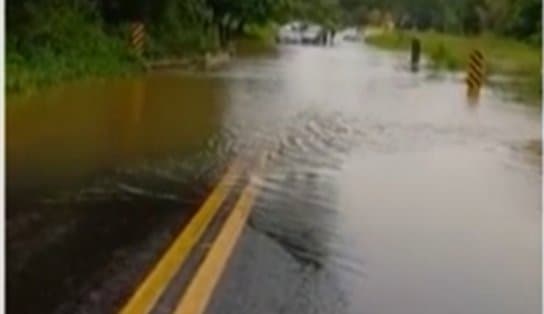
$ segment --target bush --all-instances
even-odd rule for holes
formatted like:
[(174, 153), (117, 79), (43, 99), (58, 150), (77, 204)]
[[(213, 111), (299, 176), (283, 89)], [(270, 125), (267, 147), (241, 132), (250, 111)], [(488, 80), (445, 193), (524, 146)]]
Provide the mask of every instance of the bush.
[(42, 3), (27, 5), (20, 14), (28, 21), (25, 25), (19, 25), (12, 33), (9, 28), (6, 53), (6, 92), (21, 91), (63, 80), (106, 74), (123, 72), (133, 68), (137, 64), (137, 60), (128, 48), (127, 41), (122, 36), (113, 36), (103, 31), (102, 24), (94, 8), (84, 1), (75, 1), (68, 4), (56, 0), (47, 4)]
[(446, 69), (452, 70), (456, 69), (460, 67), (459, 61), (451, 51), (450, 49), (447, 49), (445, 45), (440, 41), (437, 45), (431, 46), (429, 54), (430, 58), (434, 61), (434, 64), (438, 67), (448, 68)]
[(209, 50), (214, 50), (218, 48), (216, 43), (218, 42), (215, 38), (213, 32), (194, 27), (192, 28), (162, 24), (150, 27), (147, 45), (147, 56), (154, 58), (178, 56), (187, 56), (195, 54), (199, 54)]

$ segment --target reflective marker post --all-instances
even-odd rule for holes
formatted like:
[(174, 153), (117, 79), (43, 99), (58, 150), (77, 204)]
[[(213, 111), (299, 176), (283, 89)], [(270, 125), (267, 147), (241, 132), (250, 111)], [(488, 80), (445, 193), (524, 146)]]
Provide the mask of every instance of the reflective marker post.
[(140, 22), (134, 22), (131, 26), (131, 44), (133, 48), (138, 55), (142, 55), (144, 46), (145, 36), (145, 31), (144, 24)]
[(469, 57), (469, 61), (468, 70), (466, 81), (467, 85), (467, 95), (471, 101), (477, 101), (479, 98), (480, 90), (483, 84), (485, 76), (485, 59), (483, 53), (477, 49), (474, 49), (471, 53)]

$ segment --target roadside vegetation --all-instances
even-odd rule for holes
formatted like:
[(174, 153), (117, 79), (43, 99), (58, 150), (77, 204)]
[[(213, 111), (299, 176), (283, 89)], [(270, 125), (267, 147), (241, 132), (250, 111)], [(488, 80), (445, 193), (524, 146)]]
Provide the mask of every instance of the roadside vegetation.
[(104, 75), (110, 73), (118, 73), (130, 70), (135, 63), (135, 58), (125, 46), (120, 36), (109, 36), (101, 27), (93, 8), (82, 4), (74, 5), (47, 5), (40, 3), (7, 1), (6, 69), (6, 88), (7, 92), (19, 91), (61, 80), (83, 76)]
[[(160, 59), (191, 57), (209, 52), (217, 52), (226, 48), (235, 39), (242, 37), (271, 43), (275, 34), (275, 25), (299, 15), (322, 23), (339, 10), (330, 10), (327, 0), (314, 1), (308, 0), (243, 0), (235, 1), (213, 0), (6, 0), (6, 90), (8, 94), (19, 93), (61, 81), (128, 73), (143, 70), (145, 61)], [(144, 23), (146, 31), (145, 51), (142, 56), (135, 54), (129, 44), (131, 23), (136, 21)]]
[[(157, 5), (146, 8), (146, 16), (137, 11), (137, 7), (129, 5), (128, 1), (47, 0), (8, 0), (6, 8), (7, 15), (6, 58), (6, 89), (8, 93), (29, 91), (38, 87), (61, 81), (91, 77), (129, 73), (142, 69), (144, 58), (152, 58), (181, 51), (187, 53), (198, 50), (211, 41), (194, 21), (184, 27), (177, 22), (181, 11), (164, 1), (162, 8)], [(139, 56), (129, 47), (130, 23), (135, 20), (149, 21), (146, 26), (147, 35), (146, 52), (144, 56)]]
[(540, 49), (529, 44), (509, 38), (499, 37), (490, 33), (479, 36), (464, 36), (441, 33), (430, 31), (422, 32), (402, 31), (378, 33), (367, 38), (368, 43), (384, 48), (396, 50), (410, 50), (412, 38), (418, 38), (422, 44), (422, 50), (433, 63), (431, 64), (438, 69), (457, 70), (463, 70), (467, 68), (469, 55), (473, 48), (478, 48), (484, 53), (486, 60), (486, 69), (488, 76), (502, 75), (509, 76), (507, 82), (499, 80), (497, 84), (516, 90), (519, 97), (523, 100), (535, 103), (539, 102), (542, 92), (541, 85), (542, 81), (541, 72), (542, 62)]
[[(343, 25), (371, 25), (396, 24), (396, 31), (377, 35), (369, 39), (372, 44), (391, 49), (407, 49), (412, 36), (421, 37), (423, 49), (439, 68), (458, 69), (465, 65), (469, 48), (478, 44), (489, 58), (490, 73), (511, 75), (521, 94), (528, 95), (535, 99), (541, 94), (541, 0), (535, 0), (292, 0), (28, 0), (6, 0), (6, 90), (8, 94), (22, 92), (61, 81), (130, 73), (144, 69), (144, 64), (149, 60), (189, 58), (228, 49), (233, 41), (260, 42), (272, 45), (278, 25), (293, 20), (313, 22), (331, 29), (337, 29)], [(129, 44), (131, 22), (143, 22), (146, 31), (145, 50), (141, 56), (134, 53)]]
[(410, 1), (406, 0), (341, 0), (345, 8), (345, 12), (351, 12), (347, 18), (356, 24), (367, 27), (382, 27), (391, 21), (396, 25), (396, 30), (374, 32), (367, 38), (367, 42), (386, 49), (405, 50), (410, 49), (411, 41), (415, 36), (420, 39), (423, 51), (433, 62), (433, 66), (440, 69), (461, 70), (466, 68), (470, 51), (474, 48), (480, 48), (486, 57), (488, 74), (492, 76), (497, 75), (504, 75), (509, 78), (506, 82), (502, 80), (489, 82), (515, 91), (522, 100), (539, 105), (542, 92), (542, 79), (541, 75), (542, 61), (541, 53), (542, 33), (541, 0), (461, 0), (457, 1), (423, 0)]

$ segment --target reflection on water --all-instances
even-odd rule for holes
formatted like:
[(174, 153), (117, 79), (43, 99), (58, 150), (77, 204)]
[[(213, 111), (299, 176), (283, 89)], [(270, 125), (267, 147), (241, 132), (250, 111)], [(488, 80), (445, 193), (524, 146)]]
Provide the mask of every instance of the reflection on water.
[(159, 74), (149, 77), (79, 85), (69, 88), (59, 88), (20, 102), (14, 101), (7, 108), (7, 171), (11, 188), (21, 185), (41, 183), (49, 185), (67, 178), (79, 177), (117, 166), (174, 153), (181, 153), (200, 150), (219, 129), (222, 113), (221, 100), (222, 96), (221, 83), (215, 80), (191, 79), (165, 74)]
[[(192, 78), (163, 73), (139, 78), (76, 84), (51, 90), (31, 98), (13, 100), (7, 108), (7, 166), (8, 196), (7, 200), (8, 302), (11, 311), (19, 313), (50, 312), (61, 304), (64, 312), (72, 314), (77, 303), (97, 304), (100, 312), (117, 304), (139, 271), (143, 272), (150, 260), (187, 218), (207, 191), (207, 185), (228, 158), (228, 152), (218, 149), (223, 108), (223, 85), (220, 80)], [(88, 301), (89, 291), (96, 289), (93, 299)], [(138, 259), (134, 257), (139, 251), (148, 252)]]
[[(8, 205), (8, 299), (16, 309), (36, 309), (24, 301), (32, 296), (41, 309), (53, 309), (70, 300), (80, 298), (79, 304), (64, 304), (64, 313), (82, 306), (94, 309), (112, 308), (123, 296), (110, 291), (122, 291), (160, 248), (161, 244), (205, 194), (208, 185), (231, 155), (252, 155), (264, 147), (271, 152), (268, 176), (260, 182), (261, 193), (249, 225), (279, 244), (301, 264), (313, 266), (312, 277), (326, 272), (347, 304), (342, 311), (382, 313), (533, 313), (538, 303), (540, 210), (540, 157), (524, 147), (541, 138), (539, 114), (534, 110), (502, 99), (485, 89), (479, 106), (467, 106), (463, 82), (454, 75), (431, 76), (424, 70), (412, 74), (403, 55), (386, 53), (352, 44), (333, 47), (281, 47), (273, 52), (245, 55), (219, 71), (199, 73), (162, 72), (141, 78), (85, 84), (53, 90), (30, 100), (11, 103), (7, 111)], [(69, 265), (56, 279), (31, 266), (38, 263), (58, 272), (54, 264)], [(41, 280), (53, 283), (49, 295), (32, 286)], [(90, 262), (80, 260), (90, 251), (98, 252)], [(115, 280), (105, 280), (106, 275), (116, 274)], [(93, 241), (110, 242), (97, 247)], [(268, 286), (252, 293), (266, 293)]]

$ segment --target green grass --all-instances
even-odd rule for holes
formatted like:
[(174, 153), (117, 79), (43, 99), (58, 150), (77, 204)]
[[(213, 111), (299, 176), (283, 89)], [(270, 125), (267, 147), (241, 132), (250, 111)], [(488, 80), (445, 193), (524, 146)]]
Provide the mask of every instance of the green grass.
[(115, 75), (122, 75), (134, 72), (141, 68), (141, 64), (136, 56), (132, 55), (128, 52), (115, 51), (104, 51), (101, 53), (90, 51), (86, 53), (79, 52), (59, 53), (47, 48), (41, 50), (37, 50), (31, 55), (25, 55), (12, 51), (6, 53), (6, 92), (9, 94), (30, 92), (39, 88), (51, 85), (60, 82), (79, 79)]
[(409, 50), (413, 36), (419, 38), (421, 42), (423, 52), (433, 61), (433, 65), (438, 69), (461, 70), (466, 68), (470, 52), (475, 48), (481, 49), (485, 56), (488, 75), (505, 75), (511, 78), (507, 88), (515, 91), (522, 100), (535, 104), (539, 104), (542, 93), (541, 82), (542, 82), (541, 71), (542, 61), (540, 48), (508, 38), (499, 37), (489, 34), (473, 37), (460, 36), (433, 32), (394, 32), (390, 33), (378, 33), (367, 38), (368, 43), (384, 48), (395, 50)]
[(274, 44), (276, 34), (279, 26), (274, 23), (268, 23), (264, 25), (250, 25), (246, 26), (244, 30), (245, 36), (247, 38), (258, 41), (270, 44)]
[(211, 48), (215, 41), (212, 33), (197, 25), (182, 25), (180, 19), (169, 20), (150, 25), (146, 29), (145, 56), (138, 56), (129, 46), (130, 30), (128, 22), (115, 25), (105, 25), (93, 6), (84, 6), (78, 1), (72, 2), (35, 2), (24, 13), (24, 23), (14, 23), (7, 33), (5, 70), (6, 76), (5, 89), (8, 95), (31, 92), (42, 87), (66, 81), (98, 77), (125, 75), (143, 70), (146, 59), (154, 59), (175, 56), (183, 56), (200, 53)]
[(250, 24), (245, 27), (242, 34), (240, 34), (234, 39), (234, 43), (237, 53), (242, 55), (246, 54), (251, 54), (269, 51), (273, 47), (275, 46), (275, 39), (278, 27), (278, 25), (274, 23), (269, 23), (261, 25)]
[(6, 46), (6, 59), (5, 63), (6, 83), (5, 87), (8, 94), (28, 92), (44, 86), (63, 81), (108, 75), (128, 73), (138, 68), (141, 64), (140, 59), (129, 49), (126, 38), (128, 38), (128, 28), (124, 30), (120, 28), (106, 34), (99, 20), (91, 18), (89, 11), (83, 10), (78, 11), (75, 7), (59, 6), (39, 6), (33, 10), (27, 23), (14, 30), (8, 30)]

